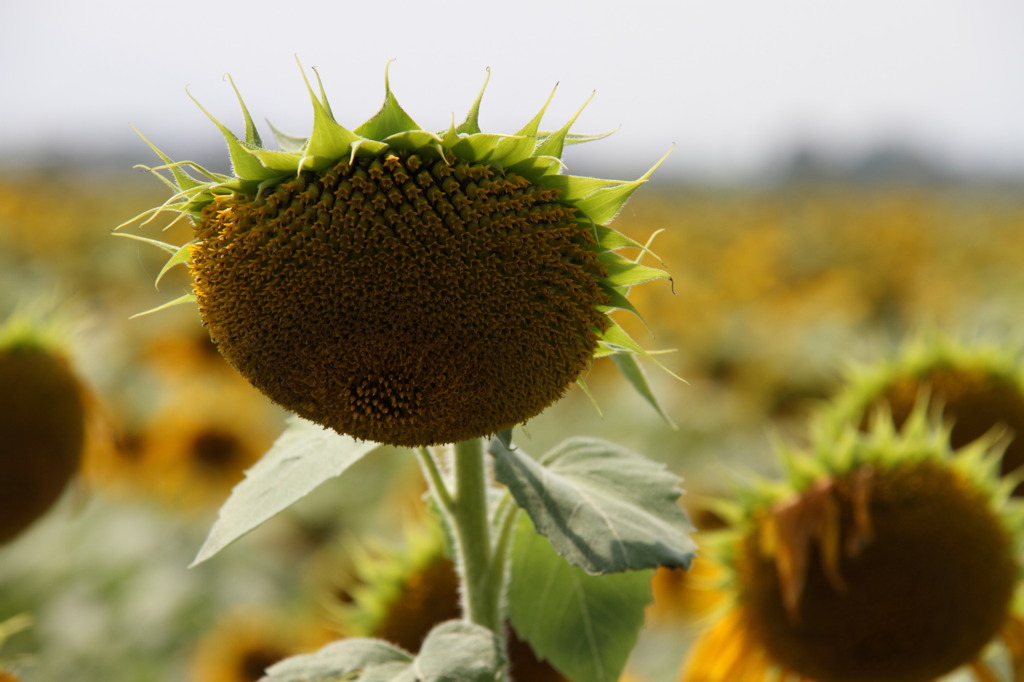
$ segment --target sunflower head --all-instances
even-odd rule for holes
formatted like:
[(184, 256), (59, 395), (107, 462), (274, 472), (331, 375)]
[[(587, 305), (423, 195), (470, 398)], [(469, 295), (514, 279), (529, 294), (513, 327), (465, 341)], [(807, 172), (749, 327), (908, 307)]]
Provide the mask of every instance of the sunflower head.
[(254, 464), (270, 446), (276, 434), (277, 415), (269, 413), (267, 402), (231, 373), (232, 381), (179, 385), (170, 390), (167, 402), (140, 424), (127, 429), (116, 449), (88, 459), (86, 469), (87, 476), (108, 489), (156, 497), (174, 504), (176, 508), (205, 508), (206, 504), (222, 500), (224, 495), (243, 478), (244, 471)]
[[(349, 549), (344, 554), (349, 565), (343, 578), (332, 586), (328, 608), (340, 634), (347, 637), (372, 637), (386, 640), (412, 652), (418, 651), (426, 635), (439, 623), (461, 617), (459, 581), (455, 566), (446, 553), (443, 531), (436, 525), (408, 529), (404, 551), (396, 553), (385, 550)], [(509, 626), (508, 655), (513, 678), (535, 682), (565, 682), (565, 678), (548, 663), (538, 658), (529, 644), (518, 637)]]
[(168, 267), (186, 261), (194, 279), (194, 298), (216, 347), (241, 374), (276, 402), (303, 417), (355, 437), (404, 447), (448, 443), (496, 433), (534, 416), (560, 397), (596, 355), (643, 351), (606, 315), (616, 308), (633, 309), (625, 296), (629, 286), (669, 275), (618, 255), (618, 248), (645, 248), (606, 226), (651, 171), (632, 183), (561, 174), (563, 146), (600, 137), (569, 134), (576, 117), (554, 132), (539, 130), (545, 107), (516, 134), (484, 134), (477, 123), (482, 90), (462, 123), (438, 132), (423, 129), (400, 107), (385, 78), (385, 102), (378, 114), (351, 130), (336, 122), (324, 91), (309, 89), (315, 121), (309, 138), (295, 138), (273, 131), (282, 150), (266, 149), (243, 102), (244, 140), (213, 119), (227, 141), (235, 174), (221, 176), (189, 162), (173, 163), (162, 153), (175, 195), (159, 209), (186, 214), (195, 224), (194, 241), (173, 251)]
[(0, 545), (12, 539), (45, 513), (58, 499), (79, 467), (85, 442), (86, 428), (86, 403), (83, 387), (61, 349), (59, 330), (45, 324), (41, 325), (27, 316), (16, 315), (0, 328), (0, 479)]
[(720, 556), (730, 574), (735, 603), (730, 613), (709, 630), (695, 647), (684, 680), (767, 680), (774, 669), (802, 680), (825, 682), (927, 682), (966, 664), (983, 669), (980, 655), (986, 644), (1005, 634), (1013, 620), (1012, 605), (1020, 571), (1019, 556), (1023, 527), (1019, 502), (1009, 500), (1010, 484), (997, 478), (999, 450), (989, 438), (953, 451), (948, 444), (948, 431), (929, 423), (922, 401), (898, 432), (887, 415), (874, 421), (866, 432), (851, 428), (837, 438), (817, 440), (808, 453), (786, 453), (788, 481), (758, 483), (745, 492), (732, 514), (737, 524), (722, 537)]
[(267, 668), (285, 658), (313, 650), (324, 643), (324, 634), (314, 625), (268, 612), (248, 611), (227, 614), (199, 639), (191, 660), (191, 679), (195, 682), (256, 682), (264, 677)]
[[(926, 396), (951, 424), (950, 442), (954, 448), (962, 447), (994, 429), (1008, 430), (1008, 436), (1018, 436), (1008, 442), (1000, 465), (1002, 474), (1008, 474), (1024, 467), (1024, 374), (1019, 355), (997, 347), (963, 344), (949, 339), (931, 337), (919, 339), (907, 345), (895, 358), (851, 371), (844, 390), (838, 397), (830, 419), (822, 420), (821, 426), (834, 432), (840, 430), (847, 422), (858, 423), (866, 429), (872, 413), (882, 406), (886, 406), (897, 428), (906, 421), (920, 399)], [(1020, 485), (1015, 494), (1024, 494), (1024, 485)]]

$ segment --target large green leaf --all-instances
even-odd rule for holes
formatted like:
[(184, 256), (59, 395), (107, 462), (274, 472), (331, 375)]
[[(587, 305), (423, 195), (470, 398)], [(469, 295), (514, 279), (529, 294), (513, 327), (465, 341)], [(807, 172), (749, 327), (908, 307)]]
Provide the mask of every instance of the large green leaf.
[(695, 545), (688, 535), (693, 529), (683, 510), (676, 502), (682, 491), (676, 486), (680, 479), (662, 466), (610, 442), (589, 438), (575, 438), (565, 441), (537, 460), (518, 449), (509, 449), (495, 438), (489, 446), (496, 459), (495, 470), (497, 479), (508, 487), (516, 501), (529, 515), (538, 531), (548, 538), (555, 550), (573, 564), (591, 573), (608, 573), (668, 566), (673, 567), (688, 566), (694, 555)]
[(553, 550), (548, 542), (535, 531), (529, 519), (521, 516), (514, 540), (509, 597), (509, 618), (518, 635), (527, 640), (538, 655), (550, 661), (561, 673), (578, 682), (615, 682), (619, 677), (643, 624), (645, 606), (651, 601), (650, 582), (653, 571), (634, 571), (612, 575), (589, 575), (582, 570), (569, 564)]
[(285, 430), (260, 461), (247, 471), (245, 479), (234, 488), (229, 498), (220, 510), (217, 520), (192, 565), (196, 565), (210, 558), (236, 540), (304, 497), (325, 481), (341, 474), (354, 463), (380, 445), (369, 441), (358, 441), (297, 417), (291, 417)]
[(341, 680), (348, 682), (494, 682), (501, 678), (505, 664), (501, 645), (493, 633), (481, 626), (462, 621), (448, 621), (435, 627), (426, 637), (416, 659), (401, 649), (381, 640), (358, 638), (346, 639), (331, 643), (314, 653), (291, 657), (271, 666), (260, 682), (335, 682)]

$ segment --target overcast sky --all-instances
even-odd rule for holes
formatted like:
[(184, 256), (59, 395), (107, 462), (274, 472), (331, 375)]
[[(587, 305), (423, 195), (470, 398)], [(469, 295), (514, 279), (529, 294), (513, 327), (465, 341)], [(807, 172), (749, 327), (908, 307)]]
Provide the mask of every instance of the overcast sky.
[(852, 156), (885, 142), (904, 142), (963, 168), (1024, 170), (1024, 2), (1013, 0), (684, 0), (658, 2), (642, 0), (376, 2), (251, 0), (151, 2), (143, 0), (0, 0), (0, 161), (58, 151), (137, 154), (139, 162), (153, 159), (128, 126), (130, 121), (174, 157), (207, 143), (219, 153), (213, 128), (184, 93), (185, 86), (225, 123), (239, 131), (241, 118), (223, 74), (231, 72), (258, 122), (266, 118), (293, 135), (309, 133), (311, 114), (294, 56), (320, 71), (339, 122), (354, 128), (382, 103), (384, 64), (392, 57), (391, 85), (405, 108), (425, 129), (445, 128), (454, 113), (460, 121), (491, 66), (493, 74), (481, 116), (482, 127), (492, 132), (513, 132), (535, 113), (556, 81), (561, 84), (544, 127), (558, 127), (595, 89), (598, 93), (576, 126), (581, 133), (620, 128), (611, 140), (569, 150), (567, 163), (614, 162), (623, 176), (639, 174), (675, 142), (665, 173), (707, 172), (726, 175), (758, 168), (801, 144)]

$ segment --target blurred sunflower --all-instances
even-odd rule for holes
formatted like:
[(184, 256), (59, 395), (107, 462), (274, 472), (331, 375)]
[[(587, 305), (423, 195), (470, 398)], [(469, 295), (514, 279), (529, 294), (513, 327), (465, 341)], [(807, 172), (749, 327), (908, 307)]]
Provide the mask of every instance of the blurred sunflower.
[(28, 315), (13, 315), (0, 329), (0, 545), (13, 539), (48, 511), (60, 497), (79, 468), (85, 446), (90, 400), (83, 384), (70, 366), (65, 349), (66, 341), (58, 323), (39, 323)]
[(1009, 496), (1011, 484), (997, 477), (999, 449), (987, 438), (954, 451), (949, 445), (948, 431), (929, 423), (922, 400), (898, 432), (884, 414), (863, 433), (852, 426), (837, 438), (819, 438), (807, 453), (785, 453), (788, 475), (784, 482), (760, 481), (742, 492), (732, 512), (733, 526), (719, 535), (715, 553), (729, 575), (735, 603), (695, 644), (682, 677), (685, 682), (796, 680), (826, 682), (926, 682), (966, 666), (982, 681), (996, 679), (982, 653), (989, 643), (999, 641), (1007, 648), (1017, 680), (1024, 679), (1024, 641), (1020, 637), (1023, 620), (1012, 608), (1020, 574), (1020, 553), (1024, 519), (1020, 502)]
[[(700, 622), (702, 618), (716, 611), (725, 594), (716, 588), (721, 579), (721, 567), (698, 555), (694, 560), (688, 570), (659, 567), (655, 573), (651, 583), (653, 600), (645, 615), (646, 621), (650, 624), (682, 623), (688, 625)], [(700, 539), (699, 534), (695, 537), (699, 547)]]
[(142, 362), (151, 367), (170, 381), (177, 381), (184, 377), (211, 376), (220, 381), (239, 376), (224, 361), (206, 332), (196, 324), (184, 329), (177, 326), (167, 329), (160, 329), (158, 334), (146, 342), (142, 350)]
[[(719, 564), (705, 557), (703, 549), (699, 549), (689, 569), (658, 567), (652, 579), (652, 602), (645, 612), (646, 623), (653, 625), (679, 624), (690, 625), (699, 624), (707, 617), (716, 613), (726, 594), (720, 589), (723, 580), (722, 569)], [(707, 498), (692, 497), (687, 507), (687, 513), (697, 530), (694, 538), (700, 548), (704, 534), (720, 531), (727, 526), (727, 522), (716, 511), (718, 501)]]
[(139, 428), (130, 430), (123, 436), (118, 450), (88, 460), (88, 477), (102, 487), (123, 491), (134, 495), (155, 493), (161, 498), (183, 508), (221, 503), (224, 497), (243, 477), (245, 471), (267, 451), (279, 431), (279, 423), (267, 413), (267, 406), (247, 385), (225, 384), (178, 387), (171, 395), (166, 405)]
[[(872, 366), (863, 366), (850, 371), (843, 390), (836, 398), (832, 421), (823, 426), (837, 432), (846, 422), (859, 423), (866, 429), (870, 414), (880, 406), (886, 405), (897, 428), (907, 420), (921, 395), (926, 394), (952, 424), (950, 436), (952, 446), (957, 449), (979, 438), (994, 428), (1008, 429), (1010, 436), (1024, 436), (1024, 370), (1019, 355), (996, 346), (968, 345), (940, 337), (918, 339), (908, 344), (896, 357)], [(1006, 475), (1024, 466), (1024, 437), (1014, 437), (1008, 444), (1002, 457), (1001, 472)], [(1017, 487), (1015, 495), (1024, 493), (1024, 484)]]
[(256, 682), (263, 677), (267, 668), (285, 658), (314, 650), (325, 643), (323, 632), (314, 625), (262, 612), (243, 612), (225, 616), (199, 641), (191, 661), (191, 682)]
[[(442, 531), (435, 526), (423, 524), (418, 528), (407, 531), (404, 553), (398, 554), (384, 550), (350, 549), (344, 553), (348, 567), (342, 576), (334, 580), (326, 606), (338, 632), (345, 637), (372, 637), (387, 640), (411, 652), (418, 651), (423, 640), (433, 627), (447, 620), (461, 618), (459, 584), (454, 564), (446, 555)], [(509, 668), (512, 679), (533, 682), (568, 682), (565, 678), (545, 661), (538, 659), (529, 644), (518, 637), (513, 628), (509, 627), (508, 648)]]
[(513, 136), (482, 133), (477, 122), (482, 90), (463, 123), (440, 132), (424, 131), (399, 105), (385, 77), (385, 103), (377, 114), (351, 131), (337, 123), (321, 86), (319, 96), (307, 85), (315, 114), (310, 138), (294, 138), (274, 131), (282, 152), (266, 149), (239, 95), (245, 122), (244, 142), (211, 116), (228, 143), (235, 176), (212, 173), (191, 162), (174, 162), (153, 147), (171, 173), (174, 196), (149, 214), (171, 209), (193, 220), (195, 239), (183, 246), (160, 245), (172, 253), (165, 269), (186, 262), (194, 279), (193, 293), (178, 300), (194, 300), (218, 350), (249, 381), (276, 402), (307, 419), (361, 439), (402, 446), (440, 445), (493, 434), (527, 420), (561, 397), (597, 355), (644, 352), (607, 314), (616, 309), (635, 310), (625, 296), (632, 285), (669, 276), (619, 255), (621, 248), (647, 249), (606, 226), (653, 170), (631, 182), (561, 175), (563, 146), (602, 137), (568, 133), (578, 114), (555, 132), (538, 130), (545, 108)]

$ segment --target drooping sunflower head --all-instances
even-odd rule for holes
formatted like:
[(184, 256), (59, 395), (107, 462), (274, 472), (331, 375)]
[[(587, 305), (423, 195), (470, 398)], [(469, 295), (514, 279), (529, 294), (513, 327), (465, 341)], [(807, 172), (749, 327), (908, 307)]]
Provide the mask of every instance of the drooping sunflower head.
[(735, 602), (729, 613), (703, 635), (692, 652), (683, 679), (692, 682), (781, 679), (826, 682), (925, 682), (967, 665), (986, 681), (982, 652), (988, 643), (1002, 638), (1018, 667), (1024, 659), (1019, 637), (1020, 619), (1012, 610), (1019, 579), (1022, 519), (1020, 503), (1009, 496), (1011, 484), (998, 478), (999, 449), (989, 438), (952, 451), (947, 430), (929, 422), (922, 402), (897, 432), (888, 416), (875, 420), (865, 433), (852, 427), (837, 438), (815, 442), (808, 453), (786, 453), (788, 481), (758, 483), (745, 492), (733, 512), (736, 524), (720, 544), (720, 558), (730, 573)]
[[(885, 361), (852, 369), (841, 394), (836, 397), (835, 404), (817, 424), (835, 433), (847, 423), (858, 423), (865, 429), (872, 413), (884, 405), (898, 427), (906, 421), (920, 399), (926, 396), (951, 424), (950, 438), (953, 448), (962, 447), (994, 429), (1005, 429), (1013, 439), (1008, 442), (1000, 464), (1002, 474), (1008, 474), (1024, 467), (1024, 368), (1019, 355), (997, 346), (970, 345), (941, 337), (923, 337), (906, 345), (895, 357)], [(1016, 494), (1024, 494), (1024, 486), (1018, 486)]]
[(293, 138), (274, 131), (282, 151), (265, 149), (243, 102), (246, 134), (242, 140), (214, 119), (228, 143), (235, 175), (214, 174), (188, 162), (174, 163), (157, 150), (172, 175), (175, 194), (160, 210), (175, 210), (193, 219), (195, 240), (172, 251), (168, 266), (187, 261), (194, 279), (194, 297), (214, 343), (230, 363), (267, 396), (303, 417), (355, 437), (401, 446), (449, 443), (496, 433), (534, 416), (560, 397), (596, 355), (643, 352), (606, 314), (617, 308), (633, 309), (625, 296), (630, 285), (669, 276), (616, 253), (623, 248), (646, 249), (606, 226), (649, 173), (631, 183), (561, 174), (563, 146), (596, 138), (569, 134), (574, 118), (554, 132), (539, 131), (544, 108), (514, 135), (482, 133), (477, 123), (481, 92), (463, 123), (439, 132), (424, 130), (400, 107), (385, 78), (385, 103), (377, 114), (351, 131), (336, 122), (321, 85), (319, 96), (310, 88), (315, 121), (309, 138)]
[(60, 331), (46, 323), (40, 323), (28, 315), (16, 314), (0, 327), (0, 545), (14, 538), (52, 507), (78, 470), (86, 440), (87, 407), (83, 386), (61, 348)]

